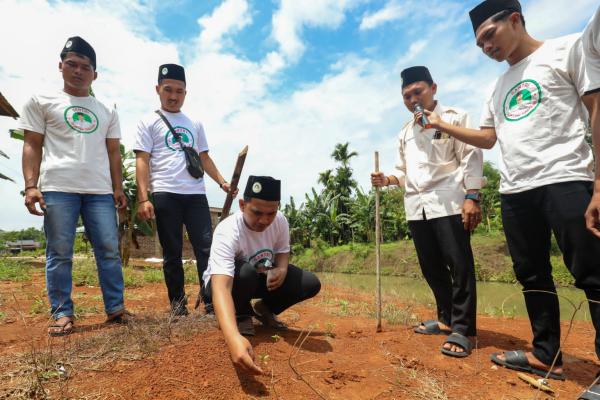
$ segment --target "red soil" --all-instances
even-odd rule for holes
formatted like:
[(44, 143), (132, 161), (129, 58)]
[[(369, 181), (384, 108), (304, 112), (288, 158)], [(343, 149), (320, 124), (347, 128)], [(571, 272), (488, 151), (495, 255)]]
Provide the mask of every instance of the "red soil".
[[(215, 326), (186, 340), (176, 340), (147, 358), (137, 361), (118, 361), (101, 371), (78, 371), (69, 379), (69, 398), (83, 398), (93, 393), (101, 394), (94, 398), (125, 399), (354, 399), (546, 399), (548, 395), (539, 393), (517, 378), (516, 372), (494, 366), (489, 360), (490, 352), (528, 348), (531, 336), (528, 320), (480, 316), (477, 347), (467, 359), (450, 358), (439, 353), (444, 337), (416, 335), (408, 326), (383, 324), (383, 333), (375, 333), (375, 320), (353, 308), (353, 304), (373, 303), (372, 295), (329, 286), (325, 286), (316, 298), (296, 306), (282, 314), (281, 319), (291, 324), (291, 331), (278, 334), (280, 338), (272, 338), (276, 332), (257, 326), (257, 335), (250, 339), (256, 354), (268, 375), (257, 377), (246, 376), (233, 367), (220, 332)], [(30, 312), (36, 298), (43, 298), (43, 277), (36, 275), (32, 283), (0, 283), (0, 306), (5, 315), (0, 322), (0, 356), (10, 356), (27, 350), (33, 341), (39, 345), (48, 344), (45, 330), (48, 320), (44, 314), (31, 317)], [(593, 380), (598, 369), (593, 349), (593, 330), (590, 322), (576, 322), (564, 346), (564, 368), (568, 378), (566, 382), (549, 381), (558, 398), (574, 399)], [(128, 308), (137, 315), (166, 310), (166, 292), (163, 285), (156, 284), (128, 290)], [(101, 323), (104, 317), (99, 313), (79, 318), (76, 322), (79, 331), (67, 338), (53, 339), (52, 343), (59, 352), (62, 340), (75, 340), (82, 335), (94, 335), (96, 331), (83, 329)], [(75, 288), (75, 297), (79, 303), (93, 304), (101, 311), (102, 307), (98, 288)], [(299, 350), (294, 344), (302, 333), (306, 333), (313, 329)], [(432, 316), (432, 310), (412, 310), (425, 320)], [(349, 311), (340, 312), (340, 302), (334, 298), (348, 301)], [(563, 326), (563, 338), (569, 326), (566, 321)], [(187, 292), (196, 294), (197, 287), (190, 287)], [(0, 365), (0, 376), (5, 372)], [(300, 374), (294, 372), (290, 363)]]

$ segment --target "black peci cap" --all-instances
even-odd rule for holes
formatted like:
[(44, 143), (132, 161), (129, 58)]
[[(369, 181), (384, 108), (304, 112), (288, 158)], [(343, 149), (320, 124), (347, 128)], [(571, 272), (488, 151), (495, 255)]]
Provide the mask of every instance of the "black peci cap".
[(244, 193), (244, 197), (249, 198), (255, 198), (270, 201), (280, 201), (281, 192), (280, 188), (281, 186), (281, 181), (268, 176), (256, 176), (250, 175)]
[(92, 46), (86, 41), (82, 38), (78, 36), (68, 38), (60, 54), (61, 61), (62, 59), (63, 61), (67, 53), (71, 52), (88, 57), (95, 71), (96, 69), (96, 54)]
[(170, 79), (182, 81), (185, 83), (186, 81), (184, 68), (182, 66), (175, 64), (164, 64), (159, 67), (158, 77), (158, 81), (159, 85), (162, 79)]
[(518, 0), (485, 0), (470, 11), (469, 14), (472, 24), (474, 33), (476, 32), (479, 26), (489, 18), (502, 11), (507, 10), (522, 13), (521, 5)]
[(428, 82), (430, 84), (434, 83), (432, 77), (427, 67), (423, 66), (414, 66), (405, 69), (401, 72), (402, 84), (402, 88), (403, 88), (415, 82), (422, 81)]

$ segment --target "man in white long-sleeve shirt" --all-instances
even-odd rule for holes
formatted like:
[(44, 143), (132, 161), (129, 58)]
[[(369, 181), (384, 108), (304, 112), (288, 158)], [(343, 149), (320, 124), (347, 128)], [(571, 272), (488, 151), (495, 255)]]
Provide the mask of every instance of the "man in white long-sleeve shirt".
[[(482, 185), (483, 156), (480, 150), (459, 141), (434, 129), (425, 128), (421, 121), (411, 120), (402, 129), (399, 135), (399, 162), (392, 174), (374, 173), (370, 177), (374, 186), (397, 185), (405, 189), (405, 205), (406, 215), (423, 274), (434, 294), (437, 305), (438, 320), (424, 321), (414, 332), (425, 334), (441, 334), (452, 331), (442, 348), (442, 353), (456, 357), (469, 356), (472, 345), (468, 338), (476, 335), (476, 286), (473, 257), (470, 242), (470, 233), (481, 220), (480, 198), (479, 191)], [(449, 123), (461, 126), (468, 126), (468, 114), (455, 108), (443, 106), (434, 98), (437, 88), (427, 67), (417, 66), (402, 70), (402, 92), (405, 106), (412, 112), (417, 104), (425, 109), (438, 112)]]

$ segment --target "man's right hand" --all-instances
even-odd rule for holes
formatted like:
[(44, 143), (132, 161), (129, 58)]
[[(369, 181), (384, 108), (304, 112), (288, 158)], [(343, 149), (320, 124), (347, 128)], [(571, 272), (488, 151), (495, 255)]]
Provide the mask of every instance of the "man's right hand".
[(264, 373), (262, 369), (255, 363), (255, 356), (250, 342), (240, 334), (239, 334), (229, 342), (229, 346), (231, 359), (236, 367), (238, 367), (247, 372), (254, 375), (263, 375)]
[[(28, 210), (30, 214), (41, 216), (44, 216), (44, 211), (46, 207), (45, 201), (43, 196), (39, 189), (35, 188), (30, 188), (25, 191), (25, 205)], [(39, 203), (41, 211), (36, 208), (36, 203)]]
[[(441, 124), (442, 126), (443, 121), (440, 116), (436, 113), (428, 110), (424, 110), (424, 112), (432, 128), (439, 130), (441, 129)], [(421, 121), (422, 115), (421, 113), (415, 113), (415, 118), (420, 118), (416, 121), (420, 121)], [(419, 122), (419, 126), (421, 123)]]
[(154, 219), (155, 217), (153, 204), (149, 201), (144, 201), (138, 205), (137, 215), (140, 220)]
[(586, 225), (588, 230), (598, 238), (600, 239), (600, 192), (595, 192), (592, 198), (585, 214)]
[(375, 172), (371, 173), (371, 182), (373, 186), (378, 187), (386, 186), (390, 183), (389, 182), (388, 178), (385, 176), (383, 172)]

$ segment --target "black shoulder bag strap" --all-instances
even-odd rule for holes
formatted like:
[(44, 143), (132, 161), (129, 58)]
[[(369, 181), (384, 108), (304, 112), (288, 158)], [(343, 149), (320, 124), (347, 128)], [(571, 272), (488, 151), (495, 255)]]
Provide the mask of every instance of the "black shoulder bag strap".
[(198, 153), (194, 148), (184, 145), (180, 134), (174, 130), (174, 129), (167, 119), (161, 111), (161, 110), (154, 111), (157, 113), (180, 145), (183, 152), (185, 156), (187, 169), (191, 176), (197, 179), (202, 178), (204, 174), (204, 171), (200, 157)]

